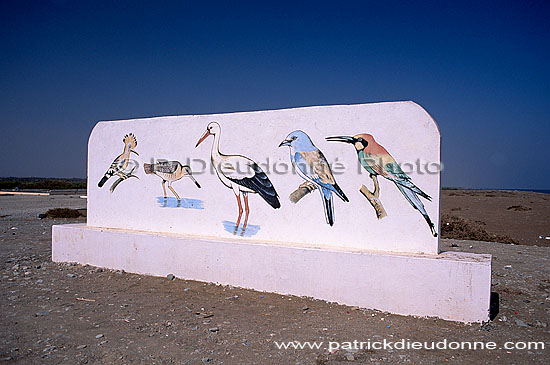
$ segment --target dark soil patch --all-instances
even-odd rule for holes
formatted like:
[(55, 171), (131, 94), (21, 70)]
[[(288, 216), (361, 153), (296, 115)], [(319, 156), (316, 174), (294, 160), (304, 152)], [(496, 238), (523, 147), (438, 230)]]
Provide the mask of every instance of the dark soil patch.
[(512, 244), (512, 243), (517, 244), (518, 242), (512, 238), (506, 235), (498, 235), (487, 232), (484, 227), (486, 223), (479, 221), (475, 221), (468, 219), (455, 216), (448, 214), (443, 214), (441, 220), (441, 234), (442, 238), (447, 238), (463, 240), (470, 240), (490, 242), (498, 242)]
[(515, 205), (507, 207), (507, 210), (520, 211), (528, 211), (532, 210), (532, 208), (519, 205)]
[(55, 209), (50, 209), (45, 213), (45, 217), (48, 218), (77, 218), (82, 216), (80, 212), (79, 211), (75, 209), (65, 208), (53, 208)]

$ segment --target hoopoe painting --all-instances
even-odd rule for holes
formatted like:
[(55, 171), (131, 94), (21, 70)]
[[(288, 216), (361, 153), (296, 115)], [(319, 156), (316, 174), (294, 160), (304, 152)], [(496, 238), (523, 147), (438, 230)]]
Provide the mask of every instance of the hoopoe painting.
[(150, 164), (144, 163), (144, 170), (146, 174), (152, 174), (156, 175), (162, 179), (162, 186), (164, 194), (164, 199), (166, 203), (167, 197), (165, 183), (168, 182), (168, 187), (172, 192), (178, 201), (178, 206), (180, 205), (181, 199), (180, 197), (172, 186), (172, 183), (186, 177), (190, 178), (198, 188), (202, 188), (200, 185), (192, 175), (191, 167), (187, 165), (183, 165), (178, 161), (158, 161), (155, 163)]
[(109, 168), (100, 181), (99, 180), (98, 187), (100, 188), (113, 176), (118, 176), (118, 178), (110, 187), (111, 194), (121, 182), (132, 177), (139, 178), (135, 175), (133, 173), (137, 166), (131, 160), (131, 152), (139, 156), (138, 152), (134, 150), (137, 146), (137, 140), (133, 133), (129, 133), (123, 137), (124, 148), (123, 152), (114, 159)]

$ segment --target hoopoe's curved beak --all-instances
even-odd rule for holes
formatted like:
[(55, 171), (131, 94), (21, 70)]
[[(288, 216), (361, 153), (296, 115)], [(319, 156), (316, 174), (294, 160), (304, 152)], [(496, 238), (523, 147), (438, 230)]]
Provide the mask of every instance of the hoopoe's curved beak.
[(132, 152), (136, 154), (138, 157), (139, 155), (139, 153), (138, 152), (134, 150), (130, 150), (130, 152)]
[(348, 136), (333, 136), (331, 137), (326, 137), (325, 139), (328, 141), (332, 141), (348, 143), (352, 144), (356, 142), (356, 140), (354, 137)]
[(211, 135), (210, 131), (208, 130), (206, 130), (206, 131), (203, 135), (198, 141), (195, 147), (195, 148), (199, 146), (199, 144), (201, 144), (207, 137)]

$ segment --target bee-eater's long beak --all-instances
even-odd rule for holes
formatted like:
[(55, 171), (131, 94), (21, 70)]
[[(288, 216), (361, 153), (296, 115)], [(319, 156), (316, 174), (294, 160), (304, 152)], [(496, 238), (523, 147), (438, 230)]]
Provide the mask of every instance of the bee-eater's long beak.
[(139, 153), (133, 150), (129, 150), (132, 152), (139, 156)]
[(201, 144), (207, 137), (211, 135), (211, 134), (209, 130), (206, 130), (206, 131), (203, 136), (199, 139), (195, 147), (195, 148), (199, 146), (199, 144)]
[(286, 139), (284, 140), (280, 143), (278, 147), (286, 146), (290, 146), (291, 142), (290, 140)]
[(355, 138), (350, 136), (333, 136), (331, 137), (326, 137), (325, 139), (328, 141), (334, 141), (338, 142), (351, 143), (351, 144), (355, 143)]

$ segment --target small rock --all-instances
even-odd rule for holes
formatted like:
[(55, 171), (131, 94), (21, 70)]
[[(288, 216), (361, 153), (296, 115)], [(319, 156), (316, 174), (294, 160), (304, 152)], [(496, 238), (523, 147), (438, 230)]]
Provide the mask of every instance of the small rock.
[(102, 269), (104, 268), (99, 268), (99, 267), (94, 270), (97, 274), (98, 273), (105, 271)]
[(459, 247), (459, 245), (455, 243), (451, 243), (450, 247), (456, 247), (454, 248)]
[(70, 274), (67, 274), (67, 277), (71, 278), (75, 278), (76, 276), (76, 275), (72, 273), (68, 273)]
[(171, 281), (175, 279), (175, 276), (172, 274), (168, 274), (166, 277), (167, 279)]
[(103, 334), (99, 334), (94, 337), (97, 339), (102, 338), (105, 336)]
[(78, 351), (79, 350), (83, 349), (87, 347), (87, 345), (83, 344), (85, 345), (81, 345), (77, 346)]
[(103, 345), (109, 342), (107, 341), (109, 340), (104, 340), (100, 342), (99, 345)]
[(349, 361), (353, 361), (355, 360), (355, 356), (354, 358), (353, 354), (347, 354), (346, 357), (347, 360)]
[(512, 265), (505, 265), (504, 268), (507, 269), (511, 269), (512, 267)]
[(185, 287), (184, 292), (188, 292), (190, 289), (191, 288), (186, 288)]
[(515, 320), (514, 318), (514, 320), (516, 324), (517, 325), (521, 327), (528, 327), (528, 326), (525, 322), (521, 320), (516, 318)]
[(202, 357), (202, 362), (203, 362), (207, 363), (212, 361), (212, 358), (208, 357), (204, 357), (203, 359)]
[(39, 312), (35, 313), (35, 316), (45, 316), (49, 315), (49, 312), (45, 311), (41, 311), (43, 312)]
[(303, 306), (302, 309), (304, 311), (306, 311), (310, 308), (307, 306)]
[(211, 332), (217, 332), (219, 331), (219, 327), (213, 327), (208, 330)]

